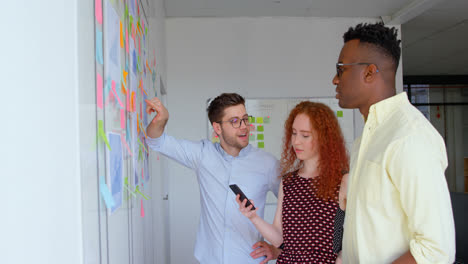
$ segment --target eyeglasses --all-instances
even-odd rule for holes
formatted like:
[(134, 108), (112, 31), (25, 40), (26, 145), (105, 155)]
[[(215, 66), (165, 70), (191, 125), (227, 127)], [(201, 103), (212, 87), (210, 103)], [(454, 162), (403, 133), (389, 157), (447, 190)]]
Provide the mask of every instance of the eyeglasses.
[[(350, 63), (346, 64), (342, 63), (336, 63), (336, 73), (337, 77), (340, 77), (342, 74), (344, 70), (342, 67), (345, 66), (362, 65), (366, 65), (368, 66), (374, 63), (363, 63), (359, 62), (357, 63)], [(378, 68), (376, 71), (377, 72), (379, 72)], [(377, 68), (377, 65), (376, 66)]]
[(230, 120), (224, 121), (219, 121), (215, 123), (220, 123), (227, 122), (231, 123), (232, 127), (235, 128), (240, 128), (242, 124), (243, 121), (245, 125), (248, 126), (250, 125), (250, 118), (253, 118), (250, 116), (243, 118), (234, 118)]

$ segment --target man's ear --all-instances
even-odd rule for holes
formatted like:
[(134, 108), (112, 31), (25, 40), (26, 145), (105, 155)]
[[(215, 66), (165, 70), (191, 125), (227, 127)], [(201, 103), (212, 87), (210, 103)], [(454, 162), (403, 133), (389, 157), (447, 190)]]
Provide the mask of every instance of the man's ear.
[(219, 136), (221, 134), (222, 130), (221, 125), (219, 123), (215, 122), (213, 122), (212, 125), (215, 133)]
[(368, 82), (372, 82), (376, 77), (376, 75), (379, 71), (376, 65), (375, 64), (371, 64), (367, 66), (364, 75), (364, 81), (370, 83)]

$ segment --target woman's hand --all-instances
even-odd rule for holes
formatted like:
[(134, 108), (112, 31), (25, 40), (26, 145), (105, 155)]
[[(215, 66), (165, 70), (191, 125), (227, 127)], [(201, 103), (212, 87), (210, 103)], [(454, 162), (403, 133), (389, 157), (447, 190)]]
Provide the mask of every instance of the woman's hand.
[(247, 207), (246, 208), (247, 199), (245, 199), (242, 201), (240, 201), (240, 194), (236, 195), (236, 201), (239, 205), (239, 209), (242, 214), (251, 220), (259, 215), (256, 214), (256, 213), (258, 209), (257, 207), (255, 210), (251, 210), (254, 205), (254, 203), (251, 199), (250, 201), (251, 203), (252, 204)]

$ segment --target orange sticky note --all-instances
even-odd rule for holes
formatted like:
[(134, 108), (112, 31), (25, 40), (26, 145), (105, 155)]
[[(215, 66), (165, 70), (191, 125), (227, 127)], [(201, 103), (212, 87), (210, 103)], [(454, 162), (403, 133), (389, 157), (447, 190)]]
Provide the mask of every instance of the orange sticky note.
[(145, 213), (143, 205), (143, 201), (141, 198), (141, 212), (140, 213), (141, 217), (144, 217), (145, 215)]
[(132, 91), (131, 102), (131, 111), (134, 112), (136, 111), (135, 100), (135, 93), (136, 92)]
[(121, 91), (123, 94), (127, 94), (127, 92), (122, 82), (121, 85)]
[(124, 47), (123, 36), (122, 23), (120, 20), (120, 45), (122, 49)]
[(140, 131), (140, 125), (139, 116), (137, 112), (137, 132), (139, 135)]
[(97, 106), (102, 109), (103, 107), (103, 81), (102, 76), (98, 73), (96, 73), (96, 77), (97, 95)]
[(126, 86), (127, 85), (127, 81), (126, 83), (127, 78), (128, 72), (127, 73), (124, 69), (123, 72), (123, 78)]

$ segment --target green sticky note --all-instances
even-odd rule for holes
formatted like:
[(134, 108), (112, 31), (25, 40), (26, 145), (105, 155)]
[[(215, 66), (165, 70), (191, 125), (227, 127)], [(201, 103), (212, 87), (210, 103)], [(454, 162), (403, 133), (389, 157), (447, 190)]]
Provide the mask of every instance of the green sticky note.
[(343, 117), (343, 111), (337, 111), (337, 117)]
[(263, 117), (257, 117), (256, 120), (257, 122), (255, 123), (265, 123), (263, 121)]
[(262, 125), (258, 125), (260, 126), (257, 126), (257, 131), (262, 132), (264, 131), (264, 127)]
[(254, 135), (250, 135), (249, 138), (250, 141), (255, 140), (255, 136)]
[(264, 148), (264, 142), (258, 142), (257, 147), (260, 148)]
[(99, 135), (104, 141), (107, 146), (110, 151), (111, 149), (111, 148), (108, 141), (105, 131), (104, 132), (103, 120), (98, 120), (98, 131)]
[(264, 122), (265, 124), (269, 124), (270, 122), (270, 117), (265, 117)]
[(249, 123), (252, 123), (250, 124), (255, 123), (255, 117), (249, 116)]
[(264, 134), (257, 134), (257, 140), (264, 140)]

